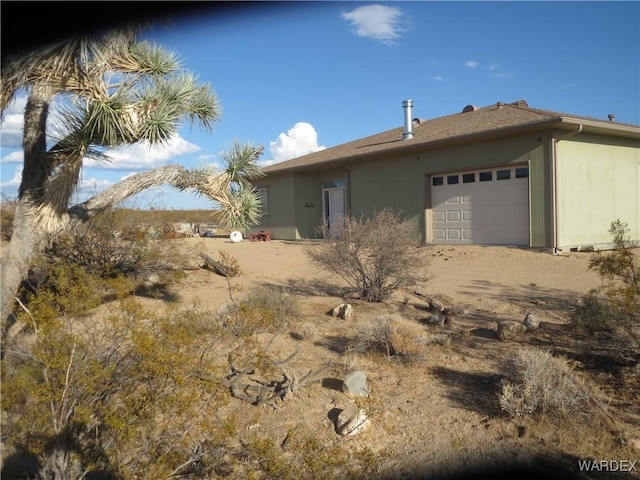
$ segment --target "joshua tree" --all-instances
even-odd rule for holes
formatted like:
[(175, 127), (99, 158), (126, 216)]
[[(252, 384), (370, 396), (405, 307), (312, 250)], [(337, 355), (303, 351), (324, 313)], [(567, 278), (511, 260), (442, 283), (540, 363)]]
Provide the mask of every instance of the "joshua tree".
[[(78, 182), (84, 158), (108, 161), (107, 149), (136, 143), (161, 144), (171, 138), (185, 120), (209, 130), (220, 117), (218, 100), (210, 85), (199, 83), (194, 75), (183, 70), (175, 54), (153, 44), (136, 40), (141, 29), (127, 27), (99, 36), (86, 36), (59, 43), (4, 62), (1, 80), (0, 112), (4, 113), (15, 97), (25, 92), (28, 96), (24, 114), (23, 146), (24, 150), (24, 166), (15, 215), (12, 240), (1, 259), (1, 309), (3, 338), (11, 324), (15, 295), (30, 266), (34, 254), (42, 248), (46, 240), (64, 229), (69, 229), (110, 208), (127, 198), (148, 188), (166, 184), (209, 197), (219, 203), (229, 224), (245, 226), (254, 222), (258, 214), (258, 201), (246, 181), (260, 174), (255, 164), (263, 148), (238, 144), (226, 157), (226, 169), (221, 171), (188, 170), (178, 165), (171, 165), (130, 177), (81, 204), (69, 205)], [(54, 103), (60, 113), (55, 132), (46, 132), (46, 126)]]

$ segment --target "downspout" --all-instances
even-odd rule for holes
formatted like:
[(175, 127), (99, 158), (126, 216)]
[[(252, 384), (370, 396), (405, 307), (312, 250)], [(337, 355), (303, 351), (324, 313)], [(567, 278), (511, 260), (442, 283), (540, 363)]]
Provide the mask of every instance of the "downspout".
[(551, 156), (552, 196), (552, 225), (553, 247), (553, 255), (559, 255), (558, 242), (558, 235), (557, 218), (558, 214), (557, 209), (557, 143), (562, 140), (565, 140), (582, 132), (583, 128), (583, 124), (580, 124), (577, 130), (569, 133), (563, 137), (557, 139), (552, 137), (551, 142), (552, 146), (551, 151)]

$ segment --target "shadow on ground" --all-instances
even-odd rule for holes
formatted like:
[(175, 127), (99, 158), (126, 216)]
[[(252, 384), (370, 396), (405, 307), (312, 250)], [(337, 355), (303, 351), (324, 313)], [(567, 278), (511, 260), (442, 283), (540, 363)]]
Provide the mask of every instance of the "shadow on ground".
[(445, 396), (462, 408), (479, 413), (485, 416), (499, 416), (501, 413), (498, 402), (499, 394), (499, 387), (500, 375), (493, 373), (476, 373), (464, 372), (440, 366), (432, 368), (432, 373), (444, 384), (448, 391)]

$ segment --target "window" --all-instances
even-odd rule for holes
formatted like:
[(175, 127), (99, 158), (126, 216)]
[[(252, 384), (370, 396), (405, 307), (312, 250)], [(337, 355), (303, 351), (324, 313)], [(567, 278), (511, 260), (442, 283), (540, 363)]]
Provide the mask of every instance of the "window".
[(432, 180), (432, 185), (435, 186), (440, 186), (444, 184), (444, 177), (440, 176), (436, 177), (433, 177)]
[(474, 183), (475, 181), (475, 174), (473, 173), (466, 173), (468, 174), (463, 174), (463, 183)]
[(492, 171), (488, 171), (486, 172), (480, 172), (479, 175), (479, 181), (481, 182), (492, 181), (493, 179), (493, 173)]
[(528, 167), (520, 167), (515, 169), (515, 178), (528, 178), (529, 174), (529, 170)]
[(322, 188), (324, 189), (341, 188), (346, 188), (346, 179), (335, 179), (337, 180), (324, 181), (322, 184)]
[(261, 209), (261, 216), (269, 216), (269, 212), (268, 187), (256, 188), (257, 195), (260, 203)]
[(449, 185), (454, 184), (458, 184), (459, 182), (459, 176), (457, 175), (450, 175), (448, 176), (447, 177), (447, 184)]
[(499, 170), (496, 172), (496, 176), (497, 180), (501, 180), (510, 179), (511, 177), (511, 171), (507, 169), (508, 170)]

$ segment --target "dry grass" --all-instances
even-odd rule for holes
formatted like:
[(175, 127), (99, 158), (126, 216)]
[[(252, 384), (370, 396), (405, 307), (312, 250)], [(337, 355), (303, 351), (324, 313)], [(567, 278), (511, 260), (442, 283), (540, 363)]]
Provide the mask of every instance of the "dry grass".
[(538, 416), (547, 416), (553, 418), (587, 418), (595, 413), (595, 407), (598, 403), (598, 393), (596, 387), (577, 374), (566, 358), (555, 357), (545, 350), (530, 348), (511, 352), (504, 360), (500, 369), (504, 377), (499, 401), (502, 410), (513, 417)]
[(405, 361), (414, 361), (425, 357), (428, 352), (428, 345), (435, 343), (443, 344), (448, 342), (448, 336), (430, 334), (420, 325), (397, 314), (385, 314), (374, 318), (370, 323), (363, 325), (351, 340), (349, 350), (357, 354), (379, 353)]

